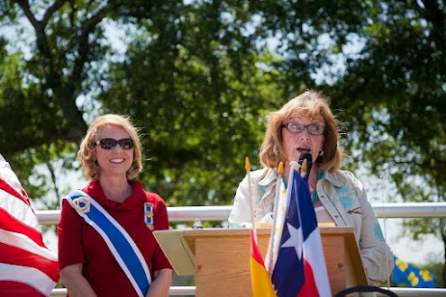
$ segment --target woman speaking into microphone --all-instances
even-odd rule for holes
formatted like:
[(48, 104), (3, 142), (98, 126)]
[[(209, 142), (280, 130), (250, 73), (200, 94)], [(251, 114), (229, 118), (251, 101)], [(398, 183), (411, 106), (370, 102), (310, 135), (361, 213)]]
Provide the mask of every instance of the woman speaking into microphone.
[[(251, 180), (253, 192), (257, 195), (255, 209), (256, 221), (260, 223), (272, 223), (277, 179), (277, 168), (280, 162), (284, 163), (283, 177), (286, 182), (290, 174), (290, 163), (297, 160), (304, 154), (311, 154), (312, 165), (308, 178), (308, 183), (314, 207), (318, 208), (317, 215), (318, 222), (330, 222), (338, 226), (348, 226), (353, 228), (359, 247), (365, 270), (370, 284), (375, 284), (385, 281), (388, 277), (393, 266), (393, 256), (383, 237), (381, 229), (370, 204), (367, 200), (366, 193), (360, 181), (350, 172), (341, 170), (342, 152), (338, 144), (339, 140), (339, 135), (336, 121), (325, 98), (319, 93), (312, 91), (307, 91), (289, 101), (278, 110), (269, 114), (266, 131), (259, 155), (260, 161), (264, 168), (251, 173)], [(250, 224), (251, 220), (250, 214), (249, 179), (245, 177), (239, 185), (234, 200), (234, 204), (228, 220), (231, 227), (241, 227)]]

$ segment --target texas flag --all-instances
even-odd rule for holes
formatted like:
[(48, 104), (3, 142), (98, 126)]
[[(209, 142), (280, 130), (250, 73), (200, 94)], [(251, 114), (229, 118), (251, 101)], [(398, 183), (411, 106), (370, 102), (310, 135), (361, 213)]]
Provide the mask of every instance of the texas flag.
[(29, 200), (19, 181), (7, 162), (6, 162), (0, 154), (0, 296), (33, 297), (49, 296), (58, 279), (58, 265), (56, 257), (48, 250), (43, 242), (41, 233), (38, 228), (38, 224), (36, 216), (30, 206)]
[(284, 224), (282, 231), (280, 242), (280, 246), (277, 258), (272, 275), (272, 281), (278, 297), (294, 297), (301, 296), (310, 297), (317, 296), (326, 297), (331, 296), (331, 292), (327, 274), (321, 240), (316, 217), (308, 186), (307, 178), (301, 177), (300, 173), (293, 169), (288, 188), (288, 206)]

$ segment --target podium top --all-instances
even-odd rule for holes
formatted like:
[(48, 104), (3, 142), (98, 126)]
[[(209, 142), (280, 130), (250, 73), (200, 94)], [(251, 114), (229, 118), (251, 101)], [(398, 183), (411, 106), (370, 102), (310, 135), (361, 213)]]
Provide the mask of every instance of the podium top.
[[(246, 249), (249, 250), (249, 229), (208, 228), (203, 229), (164, 230), (154, 231), (154, 235), (160, 246), (164, 252), (178, 275), (193, 275), (195, 272), (195, 246), (197, 240), (228, 239), (228, 240), (246, 238)], [(324, 227), (320, 226), (319, 230), (322, 238), (337, 237), (342, 237), (346, 245), (348, 253), (353, 260), (355, 266), (359, 266), (355, 270), (360, 279), (366, 280), (358, 247), (353, 231), (352, 227)], [(261, 228), (257, 230), (257, 236), (263, 240), (269, 240), (270, 232), (270, 228)]]

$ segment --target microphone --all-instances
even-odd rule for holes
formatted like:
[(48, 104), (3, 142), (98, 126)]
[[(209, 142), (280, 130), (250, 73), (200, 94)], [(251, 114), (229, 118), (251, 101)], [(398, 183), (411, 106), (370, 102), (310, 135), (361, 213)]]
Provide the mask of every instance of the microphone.
[[(298, 164), (300, 165), (300, 170), (299, 170), (303, 176), (307, 175), (311, 171), (312, 165), (312, 157), (311, 153), (307, 152), (305, 152), (299, 156)], [(306, 160), (306, 168), (302, 168), (305, 166), (301, 166), (304, 164), (304, 160)], [(302, 173), (302, 169), (304, 170)]]

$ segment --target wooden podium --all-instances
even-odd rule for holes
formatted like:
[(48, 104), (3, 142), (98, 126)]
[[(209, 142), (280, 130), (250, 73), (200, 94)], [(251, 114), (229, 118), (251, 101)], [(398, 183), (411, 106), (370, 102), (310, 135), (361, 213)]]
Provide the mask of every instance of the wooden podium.
[[(178, 275), (190, 275), (195, 274), (196, 292), (196, 297), (223, 296), (242, 297), (251, 296), (249, 261), (250, 252), (249, 229), (217, 229), (198, 229), (154, 231), (155, 236)], [(342, 227), (324, 227), (320, 229), (329, 279), (333, 295), (345, 288), (357, 285), (365, 285), (367, 282), (357, 244), (352, 228)], [(261, 252), (265, 257), (271, 231), (267, 229), (258, 229), (258, 239)]]

